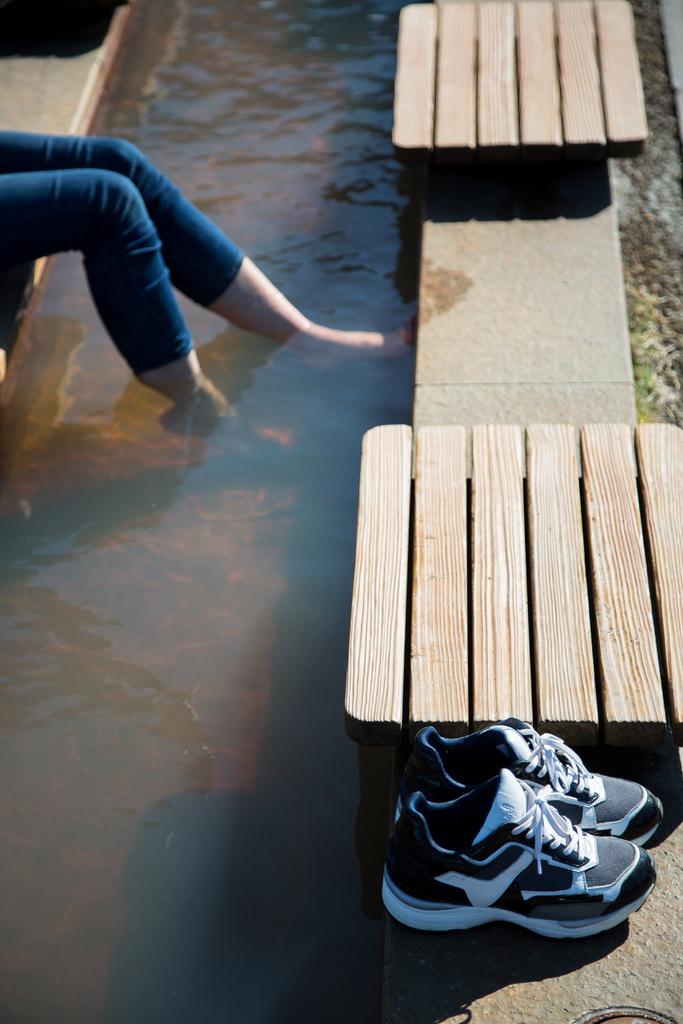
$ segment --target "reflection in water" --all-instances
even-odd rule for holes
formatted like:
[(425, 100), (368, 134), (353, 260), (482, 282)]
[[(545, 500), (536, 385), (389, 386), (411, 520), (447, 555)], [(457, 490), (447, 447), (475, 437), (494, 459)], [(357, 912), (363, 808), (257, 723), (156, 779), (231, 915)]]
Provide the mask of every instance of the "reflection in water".
[[(207, 437), (172, 433), (163, 426), (164, 401), (131, 381), (92, 309), (76, 256), (55, 261), (40, 308), (24, 328), (4, 396), (0, 434), (0, 611), (3, 623), (0, 701), (2, 874), (8, 891), (1, 910), (0, 1019), (4, 1022), (205, 1022), (374, 1021), (378, 1018), (382, 933), (377, 897), (389, 763), (381, 751), (364, 757), (377, 784), (358, 810), (358, 754), (343, 734), (342, 709), (361, 432), (375, 423), (409, 419), (411, 359), (333, 353), (315, 362), (223, 326), (204, 311), (185, 305), (205, 369), (238, 411)], [(135, 140), (207, 210), (312, 317), (348, 327), (393, 328), (413, 312), (416, 207), (409, 202), (412, 179), (393, 162), (389, 138), (396, 4), (262, 0), (258, 6), (149, 0), (138, 6), (126, 63), (101, 127)]]

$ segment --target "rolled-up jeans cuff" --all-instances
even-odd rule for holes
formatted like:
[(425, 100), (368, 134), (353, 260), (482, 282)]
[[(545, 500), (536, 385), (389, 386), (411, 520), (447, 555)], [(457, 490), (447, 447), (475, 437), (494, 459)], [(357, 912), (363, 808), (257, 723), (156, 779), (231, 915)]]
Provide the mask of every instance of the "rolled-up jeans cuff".
[(162, 350), (144, 353), (145, 359), (136, 359), (134, 363), (129, 361), (130, 368), (136, 376), (177, 361), (188, 356), (194, 347), (192, 338), (188, 334), (188, 337), (180, 340), (174, 345), (167, 346)]

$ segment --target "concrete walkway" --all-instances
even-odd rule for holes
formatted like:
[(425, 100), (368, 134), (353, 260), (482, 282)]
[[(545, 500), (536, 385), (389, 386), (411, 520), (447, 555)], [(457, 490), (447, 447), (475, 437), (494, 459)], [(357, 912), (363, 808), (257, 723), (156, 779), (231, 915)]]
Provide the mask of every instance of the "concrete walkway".
[[(107, 17), (88, 20), (81, 25), (72, 24), (61, 34), (54, 25), (41, 31), (40, 25), (19, 28), (12, 22), (6, 23), (6, 10), (0, 17), (0, 130), (20, 130), (60, 134), (79, 130), (97, 85), (104, 45), (111, 19)], [(0, 276), (0, 353), (10, 350), (16, 333), (18, 315), (27, 300), (33, 281), (33, 266), (23, 266)]]
[(53, 31), (42, 36), (39, 28), (32, 37), (25, 29), (4, 38), (0, 44), (0, 130), (20, 130), (53, 133), (66, 133), (72, 130), (90, 76), (97, 63), (110, 21), (110, 18), (89, 19), (82, 26), (71, 26), (62, 39)]
[(593, 420), (635, 422), (635, 403), (616, 220), (607, 169), (604, 165), (521, 166), (430, 171), (423, 239), (414, 412), (414, 424), (558, 421), (577, 423)]
[[(423, 236), (413, 425), (512, 422), (635, 422), (636, 412), (615, 208), (606, 165), (519, 166), (430, 171)], [(653, 1009), (683, 1021), (683, 899), (680, 888), (683, 875), (683, 781), (680, 752), (671, 742), (655, 753), (602, 747), (584, 752), (590, 766), (607, 773), (640, 779), (663, 798), (666, 816), (654, 850), (660, 878), (654, 895), (632, 920), (603, 935), (573, 943), (544, 940), (513, 926), (497, 925), (449, 935), (417, 933), (388, 921), (383, 1021), (392, 1024), (568, 1024), (586, 1012), (617, 1004)]]

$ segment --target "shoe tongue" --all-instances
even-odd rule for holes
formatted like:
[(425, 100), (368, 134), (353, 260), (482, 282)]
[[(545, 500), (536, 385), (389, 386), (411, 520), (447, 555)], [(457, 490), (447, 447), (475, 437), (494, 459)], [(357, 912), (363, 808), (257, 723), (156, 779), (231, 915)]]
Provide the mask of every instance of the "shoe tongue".
[(518, 822), (527, 811), (527, 798), (524, 790), (515, 777), (508, 769), (503, 768), (500, 773), (498, 787), (483, 825), (474, 840), (474, 844), (479, 843), (503, 825), (509, 822)]
[(514, 719), (509, 719), (493, 727), (494, 731), (500, 734), (506, 746), (513, 754), (515, 759), (527, 761), (530, 755), (530, 748), (524, 737), (515, 726), (524, 724)]

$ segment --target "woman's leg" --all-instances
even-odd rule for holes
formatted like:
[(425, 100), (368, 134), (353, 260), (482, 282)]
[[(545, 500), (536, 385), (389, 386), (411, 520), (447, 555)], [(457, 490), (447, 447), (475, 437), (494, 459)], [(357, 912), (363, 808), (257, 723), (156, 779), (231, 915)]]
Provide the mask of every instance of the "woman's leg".
[(170, 272), (173, 285), (199, 304), (206, 306), (225, 290), (235, 277), (242, 263), (243, 254), (210, 220), (200, 213), (164, 175), (154, 167), (136, 147), (124, 140), (102, 137), (60, 136), (18, 132), (0, 132), (0, 180), (3, 173), (80, 170), (113, 172), (129, 179), (141, 197), (154, 224), (163, 249), (163, 259)]
[(381, 347), (396, 337), (367, 332), (351, 332), (332, 329), (309, 321), (218, 228), (183, 196), (177, 187), (150, 162), (138, 148), (124, 140), (104, 137), (47, 136), (23, 133), (0, 133), (0, 170), (51, 170), (88, 167), (110, 170), (128, 177), (138, 189), (157, 229), (163, 248), (163, 255), (174, 285), (193, 300), (240, 327), (282, 343), (299, 339), (350, 346)]
[(157, 232), (137, 189), (126, 177), (109, 171), (76, 169), (67, 171), (0, 174), (0, 269), (65, 250), (82, 250), (91, 291), (100, 315), (119, 350), (139, 378), (176, 401), (210, 404), (214, 409), (218, 394), (201, 374), (188, 329), (176, 302)]
[(280, 292), (249, 258), (245, 257), (235, 278), (226, 289), (209, 307), (215, 313), (239, 327), (283, 343), (287, 342), (294, 343), (300, 340), (337, 344), (348, 347), (382, 347), (394, 339), (394, 335), (383, 335), (379, 333), (345, 331), (329, 328), (310, 321)]

